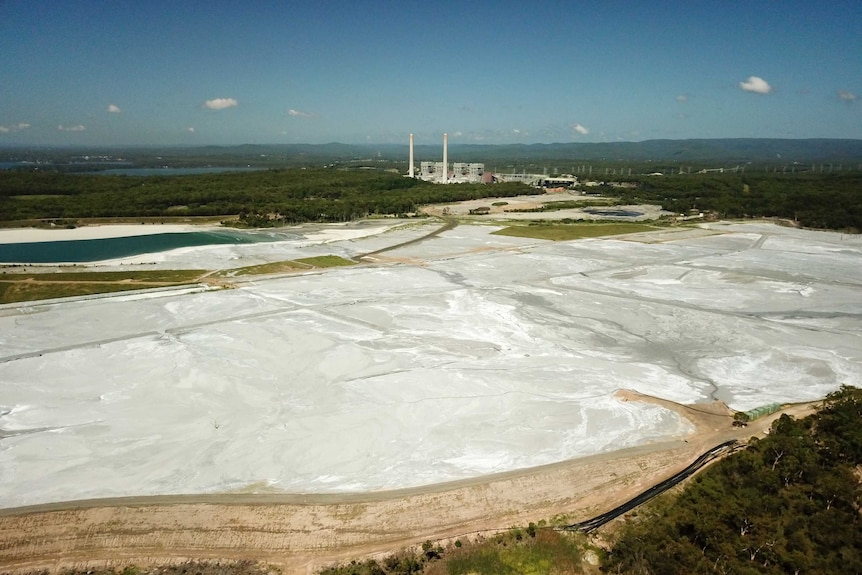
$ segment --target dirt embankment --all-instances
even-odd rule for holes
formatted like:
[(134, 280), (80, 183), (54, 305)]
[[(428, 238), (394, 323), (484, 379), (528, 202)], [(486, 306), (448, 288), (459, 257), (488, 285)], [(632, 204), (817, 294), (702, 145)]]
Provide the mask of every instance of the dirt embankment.
[[(742, 429), (732, 427), (729, 411), (721, 404), (684, 406), (630, 392), (619, 392), (621, 401), (651, 401), (672, 409), (689, 419), (698, 430), (688, 438), (648, 445), (517, 472), (435, 486), (390, 492), (335, 496), (267, 494), (153, 497), (75, 502), (0, 511), (0, 571), (22, 572), (30, 570), (129, 564), (148, 565), (195, 559), (252, 559), (274, 564), (287, 573), (311, 573), (332, 563), (394, 550), (424, 541), (460, 537), (563, 515), (572, 522), (592, 517), (627, 500), (644, 489), (682, 469), (706, 449), (730, 438), (744, 439), (762, 433), (778, 414)], [(808, 406), (791, 408), (796, 415), (806, 414)]]

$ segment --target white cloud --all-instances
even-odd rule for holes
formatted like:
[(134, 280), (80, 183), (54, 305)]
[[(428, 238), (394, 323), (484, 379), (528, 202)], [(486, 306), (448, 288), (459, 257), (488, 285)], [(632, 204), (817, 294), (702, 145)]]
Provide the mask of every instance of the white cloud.
[(112, 113), (121, 113), (121, 110), (117, 105), (113, 104), (109, 104), (106, 109), (107, 112)]
[(463, 136), (463, 132), (461, 131), (457, 131), (453, 133), (452, 136), (456, 138), (459, 138)]
[(739, 87), (744, 91), (762, 94), (766, 94), (772, 92), (772, 87), (762, 78), (755, 76), (750, 76), (747, 81), (741, 82), (739, 83)]
[(196, 129), (193, 127), (188, 127), (186, 131), (190, 133), (195, 133)]
[(689, 98), (690, 97), (686, 94), (682, 94), (675, 97), (676, 101), (680, 103), (684, 103), (688, 102)]
[(316, 118), (317, 114), (309, 112), (306, 112), (294, 109), (288, 109), (288, 115), (296, 117), (312, 118)]
[(582, 135), (586, 135), (590, 133), (590, 130), (582, 125), (578, 123), (579, 124), (574, 124), (570, 126), (570, 129), (575, 132)]
[(237, 100), (233, 98), (215, 98), (217, 99), (207, 100), (204, 104), (206, 108), (213, 110), (220, 110), (232, 107), (238, 106)]
[(519, 134), (521, 133), (519, 129), (514, 129), (511, 131), (515, 134)]
[(28, 129), (30, 126), (30, 124), (21, 122), (23, 123), (13, 124), (15, 125), (4, 126), (0, 125), (0, 133), (5, 133), (16, 132)]
[(838, 96), (842, 101), (849, 102), (855, 101), (857, 98), (857, 96), (851, 92), (846, 90), (838, 90)]
[(86, 126), (78, 124), (80, 125), (70, 126), (59, 125), (57, 129), (58, 131), (67, 132), (81, 132), (86, 130)]

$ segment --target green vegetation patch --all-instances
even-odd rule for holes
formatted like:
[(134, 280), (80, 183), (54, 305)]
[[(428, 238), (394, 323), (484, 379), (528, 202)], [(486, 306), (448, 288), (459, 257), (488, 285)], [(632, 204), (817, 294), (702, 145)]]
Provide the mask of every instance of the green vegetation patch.
[(511, 196), (536, 193), (533, 188), (519, 183), (438, 185), (389, 173), (319, 169), (310, 170), (289, 169), (176, 176), (129, 176), (0, 171), (0, 220), (18, 222), (28, 220), (78, 220), (128, 218), (141, 220), (172, 217), (223, 217), (232, 214), (237, 216), (232, 225), (245, 228), (274, 227), (303, 222), (342, 222), (375, 215), (402, 215), (416, 212), (421, 205), (479, 199), (490, 196)]
[(9, 198), (13, 200), (34, 201), (43, 200), (57, 198), (62, 198), (65, 196), (58, 194), (31, 194), (29, 195), (20, 195), (12, 196)]
[(583, 552), (587, 547), (585, 535), (576, 533), (567, 533), (541, 528), (532, 523), (526, 529), (515, 528), (487, 539), (483, 538), (473, 542), (456, 541), (445, 548), (427, 541), (421, 546), (422, 551), (403, 550), (381, 559), (370, 559), (363, 562), (354, 561), (347, 564), (322, 570), (319, 575), (405, 575), (416, 573), (427, 575), (550, 575), (566, 573), (582, 573)]
[(571, 200), (549, 201), (541, 206), (536, 208), (514, 209), (505, 210), (514, 213), (524, 213), (545, 212), (558, 211), (570, 209), (580, 209), (588, 207), (605, 206), (615, 203), (614, 198), (607, 198), (603, 199), (581, 200)]
[(256, 275), (270, 274), (294, 271), (300, 269), (307, 269), (315, 267), (311, 264), (290, 260), (285, 261), (275, 262), (240, 268), (232, 270), (225, 270), (216, 274), (219, 277), (230, 277)]
[(583, 540), (581, 536), (542, 529), (533, 532), (533, 537), (528, 536), (517, 528), (508, 534), (477, 545), (465, 546), (454, 550), (445, 558), (448, 574), (453, 575), (520, 575), (524, 574), (545, 575), (560, 573), (581, 573)]
[(8, 281), (34, 280), (39, 281), (64, 282), (117, 282), (126, 280), (135, 282), (150, 283), (181, 283), (194, 281), (206, 272), (205, 270), (131, 270), (110, 272), (100, 271), (67, 271), (40, 273), (9, 273), (3, 272), (0, 279)]
[[(0, 272), (0, 304), (90, 295), (151, 288), (175, 286), (201, 281), (207, 270), (136, 270), (103, 272), (95, 271), (64, 271), (41, 273), (16, 273), (13, 267)], [(212, 277), (221, 278), (279, 273), (307, 269), (337, 267), (355, 265), (353, 261), (334, 255), (325, 255), (300, 259), (275, 262), (215, 272)]]
[(315, 267), (321, 268), (345, 266), (355, 265), (356, 262), (334, 255), (325, 255), (298, 259), (294, 261), (302, 264), (306, 264)]
[(11, 300), (9, 295), (6, 294), (13, 288), (15, 284), (11, 282), (6, 282), (0, 281), (0, 303), (14, 303), (15, 300)]
[[(157, 220), (181, 213), (193, 217), (236, 215), (235, 225), (242, 227), (273, 227), (310, 221), (339, 222), (372, 216), (413, 214), (423, 205), (542, 193), (521, 183), (438, 185), (389, 173), (324, 169), (273, 169), (260, 171), (176, 176), (128, 176), (14, 171), (0, 170), (0, 221), (68, 220), (134, 218)], [(759, 173), (749, 171), (703, 174), (678, 174), (679, 167), (651, 165), (642, 168), (667, 173), (661, 177), (644, 175), (619, 178), (627, 187), (601, 185), (591, 191), (609, 197), (609, 202), (621, 205), (647, 203), (660, 204), (663, 209), (680, 214), (695, 212), (712, 213), (721, 218), (775, 217), (793, 220), (806, 227), (846, 230), (855, 233), (862, 229), (862, 173), (856, 171), (841, 173)], [(548, 202), (540, 211), (563, 209), (566, 202)], [(582, 202), (600, 202), (595, 197)], [(580, 199), (568, 205), (582, 205)]]
[(576, 224), (543, 224), (510, 226), (494, 232), (492, 234), (557, 241), (562, 241), (652, 231), (659, 228), (647, 224), (631, 223), (578, 223)]
[(722, 218), (774, 217), (790, 219), (806, 227), (846, 230), (856, 234), (862, 227), (862, 173), (854, 172), (839, 174), (812, 173), (798, 174), (745, 173), (673, 175), (658, 177), (643, 176), (630, 179), (637, 187), (601, 192), (614, 194), (621, 204), (657, 203), (665, 210), (681, 214), (695, 212), (712, 212)]
[(0, 304), (42, 300), (67, 297), (73, 297), (142, 289), (155, 286), (137, 283), (89, 283), (83, 282), (57, 283), (9, 282), (0, 280)]
[(194, 282), (205, 272), (201, 270), (142, 270), (138, 271), (98, 272), (18, 273), (0, 273), (0, 304), (89, 295), (177, 285)]

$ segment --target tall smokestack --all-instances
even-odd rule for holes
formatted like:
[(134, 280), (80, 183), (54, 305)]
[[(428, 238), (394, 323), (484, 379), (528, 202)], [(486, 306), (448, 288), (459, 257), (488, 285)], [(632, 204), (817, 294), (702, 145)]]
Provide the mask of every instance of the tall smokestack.
[(414, 177), (414, 134), (411, 133), (409, 136), (409, 177), (412, 178)]
[(448, 134), (444, 132), (443, 137), (443, 169), (444, 173), (443, 176), (443, 181), (448, 181)]

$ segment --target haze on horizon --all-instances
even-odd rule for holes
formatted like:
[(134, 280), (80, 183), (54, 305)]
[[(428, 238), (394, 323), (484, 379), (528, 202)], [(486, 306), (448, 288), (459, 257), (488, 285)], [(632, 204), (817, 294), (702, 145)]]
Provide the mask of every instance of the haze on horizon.
[(85, 0), (33, 2), (3, 0), (0, 9), (0, 145), (209, 145), (303, 143), (399, 143), (415, 132), (417, 144), (436, 144), (446, 131), (452, 143), (600, 142), (700, 138), (862, 138), (862, 2), (839, 0), (822, 4), (793, 0), (785, 2), (579, 2), (490, 2), (407, 5), (393, 1), (305, 3), (262, 1), (244, 5), (226, 1), (113, 3)]

